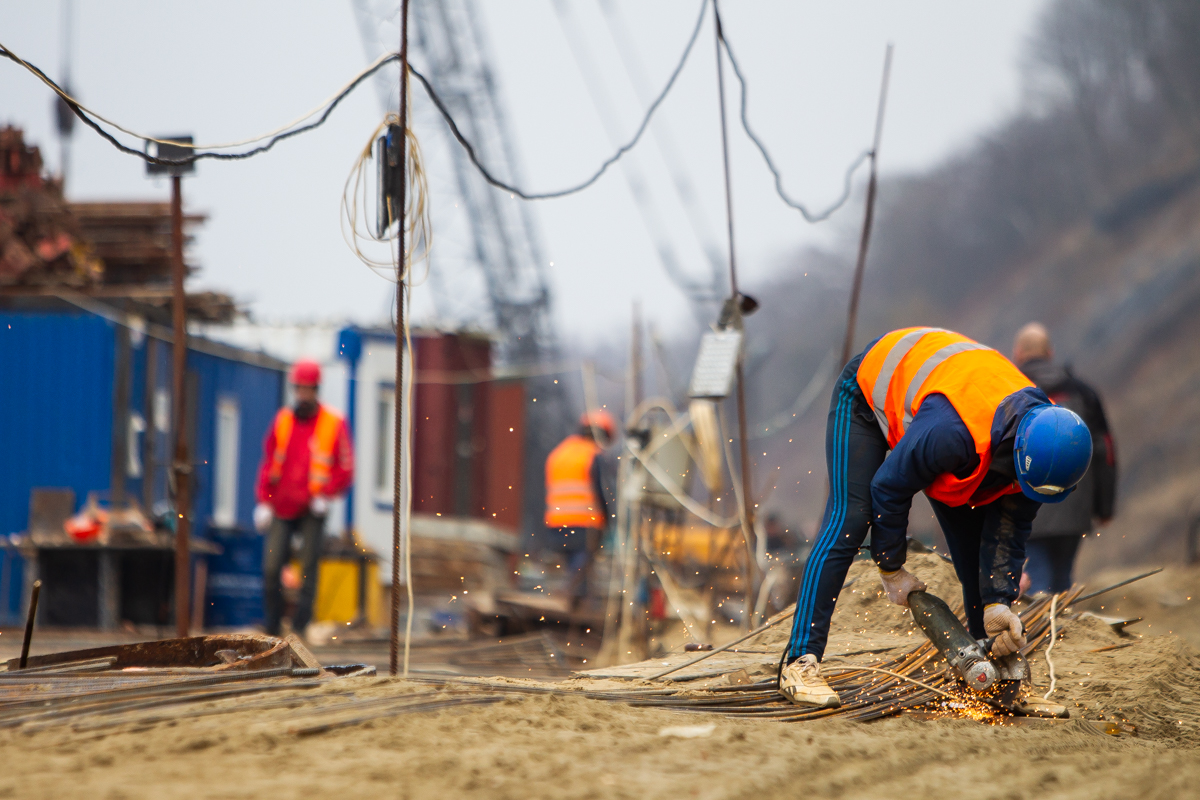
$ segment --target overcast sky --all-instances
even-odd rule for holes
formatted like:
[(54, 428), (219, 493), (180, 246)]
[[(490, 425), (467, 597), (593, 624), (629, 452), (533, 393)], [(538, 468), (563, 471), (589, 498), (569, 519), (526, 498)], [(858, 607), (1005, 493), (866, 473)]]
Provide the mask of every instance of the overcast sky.
[[(885, 44), (896, 46), (880, 165), (884, 174), (920, 170), (963, 148), (1019, 106), (1019, 56), (1045, 0), (1011, 0), (1006, 3), (759, 0), (724, 2), (726, 33), (750, 82), (749, 118), (770, 149), (792, 194), (818, 208), (838, 197), (845, 165), (870, 144)], [(227, 141), (273, 129), (329, 96), (368, 62), (350, 2), (207, 2), (76, 2), (72, 84), (83, 103), (130, 128), (152, 134), (192, 133), (201, 141)], [(194, 251), (203, 270), (192, 285), (229, 291), (262, 319), (386, 321), (392, 287), (357, 261), (342, 241), (338, 207), (347, 173), (383, 112), (374, 86), (365, 86), (338, 108), (325, 126), (246, 162), (202, 164), (184, 186), (187, 208), (210, 215)], [(573, 0), (558, 13), (550, 0), (487, 0), (478, 3), (526, 186), (536, 191), (560, 188), (587, 176), (612, 150), (611, 137), (628, 138), (646, 109), (615, 48), (613, 36), (596, 0)], [(690, 321), (684, 297), (665, 275), (624, 173), (618, 166), (582, 195), (535, 203), (535, 218), (552, 280), (556, 323), (568, 339), (610, 335), (626, 326), (632, 301), (640, 299), (646, 316), (666, 331)], [(763, 277), (804, 242), (836, 243), (838, 231), (860, 225), (862, 205), (851, 202), (833, 222), (810, 226), (778, 200), (763, 162), (736, 122), (738, 87), (727, 72), (737, 254), (745, 282)], [(659, 112), (708, 225), (704, 240), (727, 246), (711, 15), (677, 85)], [(646, 70), (640, 80), (656, 94), (678, 59), (697, 16), (697, 0), (614, 1)], [(67, 195), (76, 200), (168, 198), (168, 184), (144, 177), (144, 167), (80, 126), (74, 138)], [(428, 151), (436, 254), (446, 293), (468, 283), (443, 127), (428, 113), (418, 113), (414, 128)], [(659, 230), (696, 276), (708, 270), (701, 243), (675, 190), (657, 139), (651, 135), (635, 151), (637, 169), (648, 185)], [(57, 77), (62, 59), (61, 4), (0, 3), (0, 42)], [(11, 61), (0, 62), (0, 122), (22, 126), (56, 172), (59, 160), (49, 91)], [(586, 48), (612, 112), (606, 128), (571, 46)], [(433, 317), (432, 288), (423, 284), (414, 300), (420, 317)]]

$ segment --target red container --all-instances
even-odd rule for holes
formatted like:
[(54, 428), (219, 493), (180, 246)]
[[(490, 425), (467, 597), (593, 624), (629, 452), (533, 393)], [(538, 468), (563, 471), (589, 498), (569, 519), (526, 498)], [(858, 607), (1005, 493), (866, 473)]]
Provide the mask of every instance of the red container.
[(524, 463), (525, 390), (521, 381), (491, 380), (491, 340), (479, 334), (415, 333), (414, 338), (416, 378), (413, 419), (413, 512), (480, 518), (516, 532), (521, 522)]

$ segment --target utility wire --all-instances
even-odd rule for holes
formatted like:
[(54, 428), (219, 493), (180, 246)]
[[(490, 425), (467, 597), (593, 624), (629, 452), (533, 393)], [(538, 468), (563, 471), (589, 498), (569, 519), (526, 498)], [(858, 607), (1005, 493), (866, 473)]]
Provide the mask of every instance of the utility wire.
[[(665, 232), (665, 226), (634, 154), (630, 154), (622, 163), (630, 192), (640, 211), (640, 216), (668, 276), (687, 296), (702, 326), (707, 315), (699, 304), (720, 298), (714, 286), (706, 286), (687, 275), (670, 238)], [(619, 135), (615, 128), (617, 115), (612, 106), (573, 11), (573, 6), (566, 0), (554, 0), (553, 6), (585, 84), (612, 145), (619, 145)]]
[(720, 38), (741, 87), (740, 118), (745, 132), (757, 147), (773, 176), (777, 193), (788, 206), (800, 212), (808, 223), (824, 221), (849, 200), (851, 189), (851, 183), (854, 173), (874, 152), (869, 149), (864, 151), (852, 162), (845, 172), (842, 195), (831, 206), (818, 213), (811, 212), (806, 205), (792, 198), (784, 188), (781, 174), (763, 142), (750, 126), (747, 113), (748, 95), (747, 82), (722, 27)]
[[(249, 158), (269, 150), (278, 142), (320, 126), (342, 100), (366, 79), (383, 67), (400, 58), (398, 53), (386, 54), (361, 73), (333, 98), (319, 118), (310, 124), (275, 135), (265, 145), (238, 153), (220, 153), (205, 151), (177, 159), (155, 157), (124, 145), (92, 118), (91, 113), (85, 109), (37, 66), (22, 59), (1, 43), (0, 54), (30, 71), (55, 91), (79, 118), (122, 153), (140, 158), (149, 163), (167, 166), (183, 166), (202, 159), (237, 160)], [(480, 160), (473, 145), (462, 133), (450, 112), (427, 78), (409, 63), (409, 71), (422, 85), (472, 163), (489, 183), (526, 200), (551, 199), (579, 192), (595, 183), (610, 167), (637, 144), (655, 112), (672, 89), (688, 58), (701, 29), (709, 0), (701, 0), (700, 12), (693, 31), (679, 61), (661, 92), (650, 106), (633, 137), (600, 165), (592, 176), (576, 186), (552, 192), (538, 193), (527, 192), (495, 177)], [(127, 130), (110, 122), (117, 129), (148, 141), (159, 141)]]
[[(340, 103), (369, 77), (400, 58), (398, 53), (384, 54), (324, 104), (273, 132), (240, 141), (213, 145), (189, 145), (162, 140), (134, 132), (83, 106), (36, 65), (23, 59), (1, 43), (0, 55), (27, 69), (56, 93), (76, 116), (119, 151), (153, 164), (165, 166), (183, 166), (205, 159), (234, 161), (247, 159), (271, 150), (277, 143), (321, 126)], [(445, 104), (428, 79), (410, 63), (409, 71), (421, 84), (472, 163), (488, 183), (525, 200), (553, 199), (576, 193), (591, 186), (618, 160), (637, 145), (655, 113), (673, 87), (688, 59), (701, 29), (709, 0), (702, 0), (697, 20), (683, 53), (663, 89), (649, 106), (643, 119), (632, 138), (602, 163), (593, 175), (577, 185), (556, 191), (536, 193), (527, 191), (496, 178), (480, 160), (474, 146), (464, 135)], [(765, 145), (749, 124), (747, 109), (747, 82), (723, 30), (720, 39), (741, 87), (740, 119), (744, 130), (757, 147), (774, 178), (776, 191), (785, 204), (797, 210), (811, 223), (825, 220), (849, 200), (852, 177), (859, 167), (874, 153), (866, 149), (846, 169), (842, 196), (821, 213), (813, 213), (802, 203), (789, 196), (783, 186), (783, 178)], [(156, 157), (123, 144), (99, 124), (98, 120), (107, 123), (119, 131), (143, 140), (193, 149), (209, 148), (178, 159)], [(256, 142), (271, 137), (259, 147), (236, 153), (223, 153), (211, 151)], [(312, 123), (286, 130), (295, 123), (313, 116), (322, 108), (323, 112)]]
[[(338, 98), (360, 78), (372, 74), (379, 67), (386, 63), (390, 54), (384, 54), (338, 91), (308, 112), (277, 128), (254, 137), (232, 142), (213, 144), (201, 144), (185, 143), (161, 139), (131, 130), (85, 106), (31, 65), (8, 51), (9, 57), (36, 74), (65, 101), (75, 103), (82, 111), (122, 132), (139, 139), (160, 144), (169, 144), (186, 149), (199, 150), (212, 150), (227, 149), (255, 143), (281, 133), (315, 115)], [(69, 79), (63, 82), (69, 85)], [(0, 49), (7, 49), (0, 45)]]
[(752, 439), (762, 439), (778, 434), (780, 430), (796, 422), (808, 409), (819, 393), (833, 376), (831, 372), (837, 355), (836, 348), (831, 348), (791, 406), (773, 417), (767, 422), (755, 426), (756, 431), (747, 435)]
[[(276, 143), (316, 128), (323, 124), (338, 105), (367, 78), (389, 63), (398, 59), (398, 54), (389, 54), (382, 57), (361, 73), (329, 101), (320, 117), (312, 123), (272, 136), (267, 143), (247, 151), (236, 153), (200, 152), (177, 159), (155, 157), (124, 145), (94, 120), (89, 111), (84, 108), (35, 65), (22, 59), (5, 46), (0, 43), (0, 55), (13, 61), (33, 73), (57, 93), (71, 110), (87, 125), (122, 153), (140, 158), (148, 163), (166, 166), (181, 166), (191, 164), (202, 159), (231, 160), (243, 160), (270, 150)], [(146, 140), (182, 146), (165, 140), (159, 140), (133, 133), (104, 119), (110, 124), (122, 131)], [(261, 137), (247, 141), (261, 140)]]
[[(710, 265), (709, 285), (713, 294), (719, 294), (723, 285), (724, 259), (712, 234), (713, 227), (708, 220), (687, 169), (680, 155), (666, 118), (657, 121), (653, 131), (662, 158), (671, 176), (673, 185), (699, 244)], [(648, 104), (652, 99), (646, 79), (646, 70), (638, 54), (638, 49), (615, 0), (598, 0), (627, 76), (643, 104)]]
[(667, 96), (686, 63), (700, 32), (709, 0), (701, 0), (700, 11), (694, 29), (678, 62), (662, 91), (650, 105), (642, 121), (632, 138), (601, 164), (593, 175), (575, 186), (555, 191), (539, 193), (528, 192), (498, 179), (481, 162), (473, 146), (462, 133), (444, 103), (434, 90), (428, 79), (410, 64), (409, 71), (423, 86), (436, 107), (446, 121), (453, 135), (466, 152), (471, 162), (479, 171), (488, 183), (526, 200), (552, 199), (576, 193), (594, 184), (611, 166), (636, 145), (647, 128), (655, 112)]

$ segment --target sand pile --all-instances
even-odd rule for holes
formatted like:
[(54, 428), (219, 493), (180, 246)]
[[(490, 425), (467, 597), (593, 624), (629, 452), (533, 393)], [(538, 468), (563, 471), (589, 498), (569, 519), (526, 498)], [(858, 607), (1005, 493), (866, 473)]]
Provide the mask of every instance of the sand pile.
[[(639, 708), (573, 697), (511, 697), (496, 705), (393, 717), (304, 739), (286, 732), (302, 708), (245, 711), (216, 717), (189, 717), (173, 723), (122, 726), (99, 736), (58, 728), (30, 734), (0, 729), (0, 753), (7, 767), (0, 777), (0, 797), (51, 797), (142, 798), (203, 796), (469, 798), (582, 800), (586, 798), (925, 798), (958, 791), (982, 798), (1175, 798), (1193, 796), (1200, 774), (1195, 714), (1173, 731), (1144, 721), (1138, 736), (1105, 736), (1085, 721), (1037, 721), (1027, 726), (985, 726), (968, 720), (892, 718), (868, 724), (839, 720), (792, 724)], [(1101, 690), (1097, 668), (1072, 654), (1095, 639), (1107, 640), (1106, 626), (1086, 623), (1062, 642), (1061, 666), (1072, 673), (1087, 667), (1098, 680), (1080, 687), (1073, 674), (1063, 687), (1085, 702)], [(402, 681), (351, 679), (336, 687), (372, 696), (426, 689)], [(1174, 708), (1196, 708), (1183, 685), (1147, 665), (1146, 680), (1179, 693)], [(1171, 651), (1148, 640), (1105, 656), (1114, 662), (1145, 644), (1147, 658)], [(1129, 691), (1112, 667), (1103, 678), (1120, 697)]]
[[(1076, 719), (987, 726), (967, 719), (894, 717), (867, 724), (834, 719), (792, 724), (623, 705), (571, 696), (513, 696), (495, 704), (389, 717), (305, 738), (287, 732), (317, 704), (430, 691), (430, 687), (393, 679), (346, 679), (308, 695), (287, 691), (272, 696), (273, 708), (238, 708), (219, 716), (202, 716), (203, 705), (174, 721), (119, 725), (98, 733), (59, 728), (31, 732), (0, 728), (0, 754), (7, 768), (0, 777), (0, 797), (154, 798), (168, 796), (383, 796), (409, 798), (671, 798), (870, 798), (937, 797), (952, 792), (990, 798), (1194, 797), (1200, 780), (1200, 655), (1174, 636), (1123, 636), (1098, 617), (1071, 618), (1053, 652), (1058, 680), (1054, 698), (1068, 705)], [(830, 649), (912, 648), (921, 641), (907, 614), (883, 598), (872, 563), (855, 563), (835, 616)], [(953, 606), (961, 602), (951, 566), (932, 554), (912, 554), (908, 567)], [(786, 623), (751, 640), (742, 658), (774, 663), (789, 632)], [(1136, 735), (1104, 735), (1093, 720), (1124, 720), (1136, 726)], [(637, 682), (575, 679), (567, 684), (609, 689), (638, 686)], [(1034, 680), (1044, 693), (1049, 680), (1041, 650), (1033, 657)], [(888, 654), (863, 653), (850, 659), (869, 663)]]
[[(1161, 740), (1193, 743), (1200, 732), (1200, 653), (1174, 636), (1147, 636), (1119, 635), (1104, 620), (1085, 614), (1069, 622), (1052, 652), (1057, 681), (1053, 699), (1068, 706), (1074, 716), (1095, 720), (1127, 721), (1135, 725), (1139, 736)], [(1049, 672), (1043, 649), (1039, 650), (1031, 661), (1034, 682), (1040, 695), (1049, 688)]]
[[(1085, 719), (1128, 722), (1137, 728), (1139, 735), (1169, 742), (1200, 734), (1200, 653), (1176, 636), (1139, 634), (1139, 625), (1121, 629), (1095, 616), (1072, 608), (1063, 613), (1060, 637), (1052, 653), (1057, 680), (1053, 699), (1069, 707), (1074, 715)], [(827, 655), (841, 655), (866, 664), (912, 648), (925, 640), (908, 611), (891, 603), (883, 593), (873, 561), (864, 560), (853, 563), (833, 617)], [(1167, 598), (1177, 607), (1176, 599), (1190, 597), (1186, 576), (1170, 575), (1143, 588), (1134, 584), (1088, 603), (1105, 615), (1124, 607), (1152, 614), (1151, 603)], [(910, 553), (906, 568), (929, 585), (929, 590), (955, 608), (962, 607), (961, 588), (950, 563), (934, 553)], [(791, 623), (784, 623), (752, 640), (747, 645), (778, 653), (786, 645)], [(1044, 646), (1030, 658), (1034, 690), (1040, 696), (1051, 686)]]
[[(1169, 566), (1162, 573), (1143, 579), (1086, 603), (1082, 607), (1107, 617), (1140, 618), (1144, 621), (1131, 627), (1131, 632), (1150, 634), (1168, 633), (1179, 636), (1194, 647), (1200, 648), (1200, 564), (1188, 566)], [(1153, 565), (1109, 570), (1088, 578), (1088, 585), (1101, 586), (1109, 585), (1148, 571)]]

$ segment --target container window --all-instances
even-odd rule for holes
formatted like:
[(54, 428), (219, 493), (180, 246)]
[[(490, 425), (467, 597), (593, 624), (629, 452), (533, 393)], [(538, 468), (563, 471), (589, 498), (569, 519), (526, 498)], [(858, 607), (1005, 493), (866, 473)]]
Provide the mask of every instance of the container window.
[(376, 454), (375, 487), (378, 498), (385, 502), (391, 502), (392, 496), (394, 438), (395, 392), (393, 387), (381, 385), (378, 390), (376, 426)]
[(237, 521), (237, 484), (239, 460), (240, 410), (237, 398), (225, 397), (218, 400), (216, 415), (216, 452), (214, 470), (214, 482), (213, 519), (216, 527), (233, 528)]

